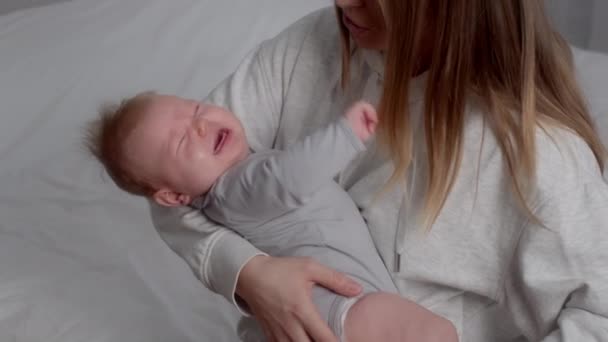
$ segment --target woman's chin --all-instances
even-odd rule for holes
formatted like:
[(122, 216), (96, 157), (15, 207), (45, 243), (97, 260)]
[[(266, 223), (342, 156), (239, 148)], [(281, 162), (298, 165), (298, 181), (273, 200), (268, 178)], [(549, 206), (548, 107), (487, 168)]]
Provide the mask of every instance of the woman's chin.
[(387, 50), (386, 49), (387, 44), (382, 40), (376, 39), (378, 38), (366, 37), (357, 37), (353, 36), (353, 40), (355, 43), (357, 47), (364, 49), (383, 51)]

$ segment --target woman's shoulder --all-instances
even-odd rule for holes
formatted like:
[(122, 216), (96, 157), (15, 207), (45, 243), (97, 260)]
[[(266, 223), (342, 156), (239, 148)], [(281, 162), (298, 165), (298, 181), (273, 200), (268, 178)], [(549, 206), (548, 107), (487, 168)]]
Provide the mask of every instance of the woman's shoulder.
[[(597, 196), (608, 199), (608, 172), (603, 175), (597, 159), (591, 148), (581, 136), (569, 129), (549, 124), (537, 126), (535, 140), (536, 172), (535, 179), (530, 181), (534, 191), (528, 194), (530, 209), (535, 210), (544, 206), (561, 206), (586, 196), (588, 192), (593, 192)], [(510, 176), (506, 162), (496, 137), (487, 123), (483, 118), (483, 113), (479, 110), (472, 110), (466, 125), (467, 132), (465, 136), (463, 156), (469, 161), (478, 160), (483, 162), (486, 169), (486, 177), (499, 177), (493, 180), (484, 179), (486, 183), (499, 182), (510, 182)], [(477, 177), (476, 169), (469, 167), (468, 176)], [(463, 163), (464, 167), (472, 163)]]
[(601, 169), (597, 159), (591, 148), (581, 136), (571, 130), (565, 128), (552, 126), (542, 126), (537, 129), (536, 139), (537, 181), (539, 191), (546, 196), (561, 196), (567, 193), (591, 184), (605, 185)]

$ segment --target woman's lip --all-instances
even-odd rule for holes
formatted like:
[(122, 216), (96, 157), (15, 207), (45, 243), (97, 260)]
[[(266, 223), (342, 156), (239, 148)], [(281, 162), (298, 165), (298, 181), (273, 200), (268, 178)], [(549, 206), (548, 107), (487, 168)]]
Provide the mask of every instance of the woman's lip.
[(345, 14), (343, 14), (343, 22), (347, 27), (351, 33), (361, 33), (369, 30), (369, 29), (358, 25), (351, 19)]

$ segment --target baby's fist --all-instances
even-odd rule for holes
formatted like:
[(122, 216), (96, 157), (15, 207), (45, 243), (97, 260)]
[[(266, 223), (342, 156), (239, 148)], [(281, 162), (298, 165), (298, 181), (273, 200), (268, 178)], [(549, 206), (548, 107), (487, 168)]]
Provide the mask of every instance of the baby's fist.
[(345, 114), (346, 118), (354, 132), (363, 142), (367, 141), (375, 132), (378, 121), (377, 113), (374, 107), (370, 104), (363, 101), (359, 101), (349, 108)]

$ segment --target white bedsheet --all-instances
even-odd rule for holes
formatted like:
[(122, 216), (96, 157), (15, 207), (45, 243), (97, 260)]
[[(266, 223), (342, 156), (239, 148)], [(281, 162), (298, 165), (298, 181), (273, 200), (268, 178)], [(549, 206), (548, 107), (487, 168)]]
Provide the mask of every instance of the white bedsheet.
[(185, 265), (159, 238), (151, 223), (145, 200), (125, 195), (114, 187), (95, 162), (81, 148), (82, 125), (95, 116), (97, 108), (103, 101), (114, 100), (148, 88), (200, 99), (236, 66), (239, 60), (261, 40), (272, 36), (296, 19), (315, 9), (332, 3), (328, 0), (78, 0), (14, 13), (0, 17), (0, 342), (143, 341), (235, 341), (236, 313), (225, 300), (203, 288)]
[[(273, 35), (295, 19), (319, 7), (332, 4), (330, 0), (77, 0), (47, 7), (27, 10), (0, 17), (0, 342), (146, 341), (235, 341), (236, 312), (221, 298), (201, 287), (185, 264), (160, 240), (150, 221), (146, 201), (123, 194), (113, 186), (95, 162), (81, 148), (82, 124), (95, 117), (98, 104), (148, 89), (201, 98), (234, 68), (240, 59), (258, 42)], [(606, 56), (578, 51), (577, 58), (581, 78), (604, 138), (608, 137), (608, 60)]]

